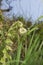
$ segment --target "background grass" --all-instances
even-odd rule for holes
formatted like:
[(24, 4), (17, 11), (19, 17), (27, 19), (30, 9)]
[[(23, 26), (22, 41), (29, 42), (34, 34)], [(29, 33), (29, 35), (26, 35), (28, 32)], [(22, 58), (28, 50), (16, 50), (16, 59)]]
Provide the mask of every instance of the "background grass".
[(39, 19), (42, 18), (43, 18), (43, 17), (40, 17), (37, 19), (38, 23), (36, 23), (33, 25), (30, 20), (26, 21), (22, 18), (24, 17), (18, 17), (18, 18), (14, 20), (14, 18), (11, 22), (11, 20), (5, 20), (2, 15), (1, 13), (0, 16), (0, 65), (43, 65), (43, 22), (40, 22)]

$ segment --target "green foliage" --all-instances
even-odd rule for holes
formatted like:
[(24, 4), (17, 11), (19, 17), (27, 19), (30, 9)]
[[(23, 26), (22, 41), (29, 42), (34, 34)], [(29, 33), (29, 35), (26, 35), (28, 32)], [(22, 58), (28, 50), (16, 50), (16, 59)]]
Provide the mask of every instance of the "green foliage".
[(31, 22), (27, 22), (22, 18), (18, 18), (16, 21), (12, 20), (13, 21), (7, 20), (6, 23), (4, 19), (1, 14), (0, 18), (1, 16), (0, 21), (0, 65), (43, 65), (43, 23), (35, 24), (33, 26)]

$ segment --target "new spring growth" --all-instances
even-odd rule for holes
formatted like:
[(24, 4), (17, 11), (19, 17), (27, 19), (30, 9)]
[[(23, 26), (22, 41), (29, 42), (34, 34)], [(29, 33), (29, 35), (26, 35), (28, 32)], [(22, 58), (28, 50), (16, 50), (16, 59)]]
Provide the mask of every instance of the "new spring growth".
[(22, 28), (19, 29), (19, 34), (22, 35), (26, 33), (28, 31), (26, 29), (22, 27)]

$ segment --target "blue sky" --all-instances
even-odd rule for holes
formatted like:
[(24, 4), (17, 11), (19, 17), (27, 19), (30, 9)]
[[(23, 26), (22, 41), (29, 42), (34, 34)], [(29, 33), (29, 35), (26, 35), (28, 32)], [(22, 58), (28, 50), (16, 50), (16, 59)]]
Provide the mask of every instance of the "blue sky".
[[(7, 16), (8, 14), (11, 18), (13, 15), (19, 16), (20, 15), (25, 17), (26, 18), (32, 17), (33, 20), (36, 20), (37, 18), (38, 17), (42, 15), (43, 15), (43, 1), (41, 0), (8, 0), (13, 2), (10, 3), (11, 8), (12, 7), (13, 7), (11, 11), (6, 13)], [(2, 4), (2, 8), (5, 9), (9, 7), (7, 3), (6, 4), (5, 0), (3, 0)]]

